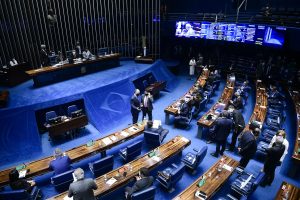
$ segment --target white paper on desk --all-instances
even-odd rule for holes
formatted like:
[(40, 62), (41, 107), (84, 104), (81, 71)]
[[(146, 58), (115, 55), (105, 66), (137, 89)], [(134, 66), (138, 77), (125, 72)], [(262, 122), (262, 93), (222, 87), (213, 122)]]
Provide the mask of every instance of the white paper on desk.
[(106, 183), (107, 184), (110, 186), (116, 182), (117, 180), (114, 178), (109, 179)]
[(110, 138), (107, 137), (103, 139), (102, 140), (105, 145), (108, 145), (112, 143), (112, 140), (111, 142)]
[(131, 132), (135, 132), (139, 130), (137, 127), (132, 126), (132, 127), (129, 128), (129, 129)]
[(125, 137), (126, 137), (130, 134), (127, 132), (123, 131), (122, 130), (120, 134)]
[(73, 197), (68, 197), (68, 195), (67, 195), (62, 199), (65, 200), (73, 200)]
[(155, 161), (158, 162), (162, 159), (161, 158), (157, 156), (152, 156), (154, 157), (150, 157)]
[(26, 169), (24, 170), (19, 171), (19, 178), (24, 178), (26, 176), (27, 170)]
[(112, 136), (109, 138), (113, 141), (116, 141), (117, 139), (117, 137), (113, 135), (114, 136)]
[(188, 142), (189, 140), (187, 138), (183, 137), (181, 138), (184, 142)]
[(161, 120), (154, 120), (153, 123), (153, 128), (159, 128), (160, 125), (161, 127)]
[(232, 167), (226, 164), (225, 165), (224, 163), (223, 168), (231, 172), (232, 171)]

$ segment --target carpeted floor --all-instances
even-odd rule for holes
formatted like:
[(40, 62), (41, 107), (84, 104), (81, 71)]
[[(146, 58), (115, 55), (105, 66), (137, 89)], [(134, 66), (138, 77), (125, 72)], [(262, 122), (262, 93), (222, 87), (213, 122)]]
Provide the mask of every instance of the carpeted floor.
[[(200, 148), (206, 145), (208, 146), (208, 153), (203, 161), (198, 168), (197, 172), (194, 176), (188, 172), (185, 173), (181, 181), (176, 186), (174, 192), (169, 193), (162, 189), (156, 181), (155, 184), (157, 186), (156, 199), (160, 200), (173, 198), (192, 183), (218, 160), (208, 154), (215, 150), (215, 144), (206, 144), (204, 140), (200, 140), (196, 136), (197, 129), (196, 120), (192, 120), (190, 128), (185, 130), (174, 128), (172, 117), (170, 125), (163, 125), (163, 127), (169, 129), (169, 133), (164, 142), (168, 141), (177, 135), (182, 135), (193, 141), (192, 144), (183, 151), (183, 155), (195, 148)], [(174, 90), (170, 93), (166, 92), (162, 92), (160, 98), (154, 101), (153, 119), (160, 119), (164, 123), (164, 108), (184, 94), (191, 86), (195, 81), (187, 80), (187, 76), (178, 76), (177, 79), (178, 80)], [(299, 187), (300, 187), (300, 183), (296, 176), (293, 178), (286, 172), (289, 167), (290, 159), (286, 159), (281, 167), (277, 168), (276, 172), (276, 176), (272, 186), (264, 188), (259, 187), (249, 199), (258, 199), (269, 200), (273, 199), (282, 181), (285, 180)], [(63, 149), (69, 149), (75, 146), (85, 143), (91, 139), (94, 139), (100, 137), (99, 132), (89, 123), (81, 137), (62, 143), (49, 143), (47, 134), (41, 135), (42, 147), (42, 153), (36, 157), (42, 157), (48, 155), (53, 151), (55, 147), (59, 147)], [(101, 137), (105, 135), (125, 127), (131, 122), (131, 116), (128, 115), (117, 122), (117, 126), (111, 127), (106, 131), (101, 133)], [(254, 107), (254, 90), (250, 95), (246, 106), (243, 112), (246, 122), (248, 122)], [(288, 133), (294, 134), (294, 127), (292, 112), (292, 108), (288, 107), (286, 111), (287, 117), (285, 128)], [(118, 155), (118, 150), (125, 146), (130, 142), (126, 142), (108, 151), (107, 154), (115, 154), (115, 163), (114, 168), (123, 165), (123, 163)], [(219, 88), (215, 93), (210, 102), (204, 111), (200, 113), (199, 117), (213, 105), (219, 98), (224, 88), (225, 82), (223, 79)], [(261, 169), (263, 165), (261, 161), (251, 160), (247, 167), (247, 171), (257, 174)], [(234, 177), (233, 175), (216, 194), (212, 199), (216, 199), (221, 196), (225, 196), (230, 188), (230, 183)], [(55, 195), (56, 193), (53, 187), (48, 185), (41, 186), (45, 198)], [(123, 189), (120, 189), (109, 195), (102, 198), (104, 199), (123, 199)], [(290, 142), (290, 150), (287, 157), (290, 157), (292, 152), (295, 136), (291, 136), (287, 138)], [(163, 164), (160, 168), (166, 167), (171, 162), (179, 163), (180, 159), (177, 158)], [(230, 156), (239, 161), (239, 156), (235, 153), (225, 152), (225, 154)], [(149, 148), (144, 144), (142, 153), (149, 151)], [(134, 140), (142, 140), (144, 136), (139, 136)], [(87, 176), (91, 178), (91, 173), (86, 169)], [(10, 163), (10, 165), (14, 165), (19, 163)], [(151, 173), (155, 175), (156, 170)], [(22, 160), (26, 162), (28, 160)]]

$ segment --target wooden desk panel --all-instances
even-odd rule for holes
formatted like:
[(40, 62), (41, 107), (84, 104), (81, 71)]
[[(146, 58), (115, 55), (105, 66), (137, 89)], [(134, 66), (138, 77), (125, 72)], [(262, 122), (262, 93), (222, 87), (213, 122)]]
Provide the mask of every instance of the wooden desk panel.
[[(195, 195), (196, 191), (201, 191), (207, 194), (207, 199), (211, 198), (218, 189), (224, 184), (234, 171), (235, 169), (239, 164), (239, 162), (227, 156), (224, 156), (221, 158), (207, 171), (193, 183), (187, 188), (173, 199), (174, 200), (189, 200), (198, 199)], [(223, 168), (221, 172), (218, 172), (217, 168), (222, 161), (227, 165), (233, 168), (230, 172), (229, 170)], [(198, 185), (204, 175), (206, 178), (205, 184), (200, 187)]]
[[(298, 188), (295, 186), (286, 182), (283, 182), (280, 187), (275, 198), (275, 200), (281, 200), (285, 198), (287, 200), (299, 200), (300, 198), (300, 188)], [(287, 197), (286, 195), (287, 192)]]
[(249, 125), (250, 125), (252, 121), (256, 121), (260, 123), (263, 125), (267, 112), (267, 102), (268, 102), (267, 98), (267, 94), (265, 85), (259, 80), (257, 80), (256, 87), (256, 103), (252, 114), (250, 118), (249, 122), (246, 126), (244, 130), (244, 131), (249, 130)]
[(160, 91), (165, 89), (166, 87), (166, 81), (160, 81), (156, 82), (148, 86), (145, 90), (149, 92), (154, 96), (158, 95), (160, 92)]
[[(230, 76), (228, 76), (227, 79), (226, 85), (220, 98), (216, 104), (208, 111), (197, 121), (197, 125), (199, 126), (206, 127), (211, 127), (217, 118), (219, 114), (219, 113), (214, 112), (221, 106), (223, 107), (223, 110), (226, 109), (231, 99), (234, 92), (234, 88), (235, 82), (230, 80)], [(212, 119), (208, 120), (207, 121), (207, 116), (210, 115), (214, 116)], [(233, 75), (234, 79), (235, 81), (235, 77)]]
[(99, 57), (96, 58), (98, 59), (92, 60), (83, 61), (82, 63), (74, 64), (66, 64), (55, 67), (51, 66), (41, 68), (32, 70), (26, 71), (27, 74), (32, 77), (37, 76), (44, 73), (48, 73), (50, 72), (57, 71), (82, 65), (94, 63), (105, 60), (118, 59), (119, 59), (120, 55), (121, 54), (115, 53), (117, 54), (111, 54)]
[(300, 95), (298, 91), (290, 91), (290, 94), (292, 98), (296, 112), (297, 118), (297, 131), (295, 143), (293, 156), (291, 157), (297, 160), (300, 160), (300, 151), (299, 153), (300, 145)]
[[(121, 178), (111, 186), (107, 185), (104, 179), (105, 174), (95, 179), (97, 186), (98, 184), (98, 189), (93, 192), (97, 196), (101, 195), (101, 196), (111, 192), (126, 184), (131, 181), (131, 179), (138, 175), (140, 168), (145, 167), (151, 170), (159, 165), (169, 158), (175, 155), (180, 152), (185, 148), (190, 145), (191, 141), (181, 136), (176, 136), (175, 138), (162, 145), (159, 147), (160, 155), (159, 154), (160, 161), (157, 161), (152, 158), (148, 158), (148, 153), (140, 158), (130, 162), (129, 165), (132, 166), (132, 171), (128, 171), (127, 176)], [(118, 170), (125, 166), (122, 166), (106, 174), (107, 180), (114, 177), (118, 174)], [(63, 199), (67, 195), (67, 191), (49, 199), (51, 200), (58, 199)]]
[[(119, 144), (138, 136), (143, 133), (144, 129), (144, 125), (135, 124), (125, 129), (111, 134), (102, 138), (95, 140), (93, 145), (88, 148), (86, 144), (80, 145), (82, 146), (75, 147), (67, 151), (66, 152), (70, 159), (74, 162), (78, 161), (91, 155), (94, 153), (98, 153), (103, 152)], [(49, 163), (53, 160), (53, 156), (48, 156), (50, 157), (43, 158), (26, 164), (26, 168), (31, 170), (26, 174), (26, 178), (32, 177), (38, 175), (40, 175), (49, 171), (50, 171), (49, 167)], [(16, 167), (14, 167), (7, 169), (0, 172), (0, 186), (8, 184), (9, 180), (9, 172)], [(115, 136), (116, 140), (111, 142), (111, 144), (106, 144), (102, 140), (106, 138), (111, 138)], [(123, 130), (129, 134), (126, 136), (122, 134)]]
[[(175, 116), (178, 115), (178, 106), (181, 99), (185, 99), (185, 96), (191, 94), (194, 90), (194, 86), (192, 86), (187, 93), (177, 100), (170, 105), (166, 108), (165, 108), (164, 112), (168, 114), (175, 115)], [(201, 75), (197, 80), (195, 83), (195, 84), (198, 83), (203, 88), (206, 83), (206, 79), (208, 78), (209, 74), (209, 70), (203, 70), (203, 71)]]
[(68, 121), (64, 121), (60, 123), (52, 125), (51, 125), (48, 127), (49, 135), (51, 138), (59, 136), (67, 132), (67, 131), (74, 130), (74, 129), (83, 127), (87, 125), (88, 123), (88, 119), (86, 115), (81, 115), (81, 116), (73, 118), (68, 119)]

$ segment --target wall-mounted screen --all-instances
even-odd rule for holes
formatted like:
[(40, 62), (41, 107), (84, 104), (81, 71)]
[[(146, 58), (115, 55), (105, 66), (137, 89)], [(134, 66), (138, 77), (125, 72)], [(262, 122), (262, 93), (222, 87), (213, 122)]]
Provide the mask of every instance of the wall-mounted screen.
[(178, 37), (195, 38), (199, 38), (217, 40), (228, 41), (268, 46), (282, 46), (284, 43), (285, 32), (286, 28), (285, 27), (263, 26), (265, 25), (245, 24), (227, 23), (219, 22), (215, 23), (211, 22), (199, 22), (181, 21), (177, 21), (176, 24), (176, 30), (175, 35)]

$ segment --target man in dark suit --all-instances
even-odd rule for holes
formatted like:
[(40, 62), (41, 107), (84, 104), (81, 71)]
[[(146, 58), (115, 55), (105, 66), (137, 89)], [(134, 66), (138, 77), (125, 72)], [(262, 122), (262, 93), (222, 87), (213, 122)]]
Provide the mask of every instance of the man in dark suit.
[(256, 152), (257, 148), (256, 140), (255, 136), (259, 135), (260, 129), (256, 128), (255, 127), (250, 125), (250, 130), (248, 131), (243, 132), (241, 138), (239, 142), (238, 149), (239, 153), (241, 156), (241, 158), (239, 166), (243, 167), (244, 168), (246, 167), (250, 160), (251, 159), (252, 159)]
[(139, 174), (139, 175), (135, 177), (136, 179), (136, 183), (131, 187), (126, 187), (125, 190), (125, 195), (126, 199), (130, 199), (132, 194), (139, 191), (143, 190), (151, 186), (152, 186), (154, 179), (152, 176), (149, 176), (149, 170), (146, 168), (144, 167), (140, 169)]
[(187, 101), (189, 100), (182, 99), (181, 98), (180, 103), (178, 110), (178, 116), (175, 116), (175, 124), (177, 124), (179, 122), (187, 122), (189, 119), (190, 107)]
[(267, 156), (266, 157), (263, 170), (265, 173), (265, 178), (261, 185), (262, 186), (271, 185), (274, 179), (275, 174), (275, 170), (277, 166), (278, 166), (280, 162), (280, 158), (281, 158), (285, 150), (285, 146), (283, 144), (283, 138), (281, 137), (276, 137), (276, 140), (274, 144), (273, 143), (273, 147), (266, 149)]
[(234, 100), (230, 100), (230, 102), (229, 103), (234, 106), (234, 108), (239, 110), (243, 108), (243, 101), (241, 96), (237, 93), (235, 94), (236, 98)]
[[(211, 153), (212, 156), (217, 157), (220, 155), (223, 155), (224, 150), (225, 152), (227, 138), (230, 133), (232, 126), (232, 121), (233, 120), (229, 119), (229, 115), (227, 111), (223, 111), (220, 115), (218, 119), (215, 121), (214, 125), (214, 129), (216, 145), (216, 151), (213, 153)], [(222, 147), (221, 149), (220, 151), (220, 147)]]
[(54, 152), (54, 157), (55, 159), (50, 162), (49, 167), (51, 169), (54, 171), (55, 175), (63, 173), (69, 170), (70, 170), (70, 166), (71, 162), (70, 158), (66, 155), (63, 155), (63, 153), (60, 148), (56, 148)]
[(130, 101), (131, 107), (132, 120), (133, 124), (137, 123), (138, 119), (139, 112), (141, 111), (141, 105), (139, 100), (138, 97), (140, 94), (140, 90), (138, 89), (136, 89), (133, 96), (132, 96)]
[(76, 179), (77, 180), (70, 184), (68, 193), (68, 197), (73, 197), (74, 200), (82, 200), (80, 199), (89, 200), (96, 200), (93, 190), (96, 190), (98, 187), (93, 179), (90, 178), (84, 179), (84, 171), (80, 168), (79, 168), (74, 171), (74, 175)]
[(152, 121), (152, 117), (153, 103), (153, 97), (149, 92), (145, 90), (145, 91), (141, 98), (141, 108), (142, 106), (143, 120), (148, 114), (148, 120)]
[(233, 120), (234, 128), (233, 132), (230, 146), (228, 150), (230, 151), (234, 151), (238, 135), (242, 132), (245, 127), (245, 121), (243, 116), (241, 112), (233, 107), (230, 107), (229, 110), (231, 111), (230, 113)]

